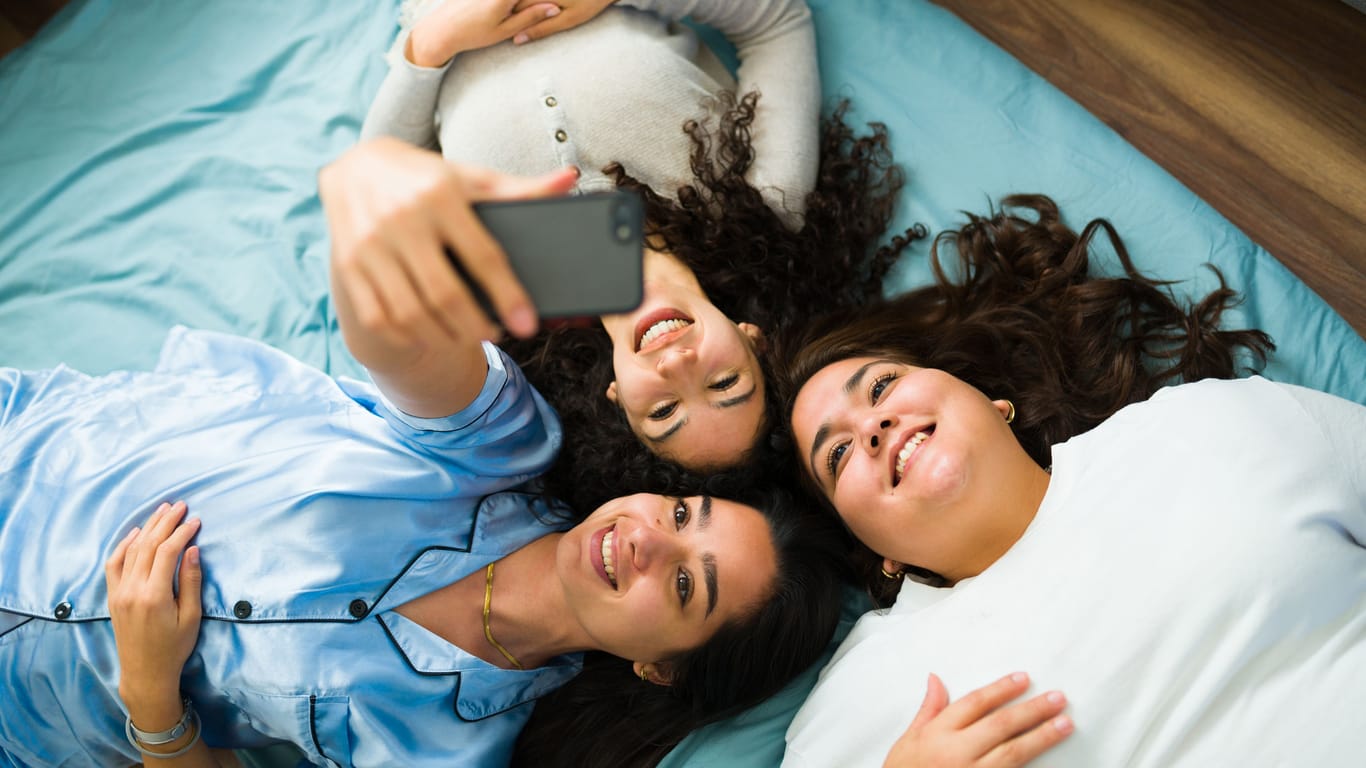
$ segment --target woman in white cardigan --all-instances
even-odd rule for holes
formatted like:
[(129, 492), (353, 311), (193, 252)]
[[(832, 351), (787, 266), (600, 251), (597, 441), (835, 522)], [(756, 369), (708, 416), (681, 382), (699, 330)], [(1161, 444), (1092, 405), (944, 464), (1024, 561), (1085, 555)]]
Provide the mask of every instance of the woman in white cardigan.
[[(856, 138), (842, 122), (842, 107), (821, 129), (819, 81), (811, 13), (802, 0), (626, 0), (528, 4), (489, 0), (414, 4), (391, 54), (391, 69), (368, 114), (362, 136), (391, 135), (441, 152), (445, 158), (531, 176), (571, 165), (579, 169), (578, 192), (628, 187), (642, 192), (646, 205), (645, 301), (632, 313), (603, 318), (602, 330), (578, 328), (544, 334), (535, 342), (509, 348), (570, 423), (580, 422), (597, 433), (576, 432), (594, 445), (622, 444), (621, 452), (649, 452), (694, 471), (731, 467), (767, 448), (759, 438), (773, 422), (764, 374), (767, 342), (793, 308), (848, 306), (880, 295), (882, 279), (901, 247), (872, 250), (885, 228), (902, 178), (891, 163), (882, 133)], [(538, 374), (538, 366), (578, 364), (586, 357), (593, 363), (578, 378), (613, 367), (613, 374), (560, 393)], [(717, 29), (733, 44), (739, 64), (734, 77), (690, 26), (677, 21), (684, 16)], [(578, 440), (571, 436), (567, 465), (578, 465)], [(650, 458), (617, 456), (617, 460), (648, 462)]]

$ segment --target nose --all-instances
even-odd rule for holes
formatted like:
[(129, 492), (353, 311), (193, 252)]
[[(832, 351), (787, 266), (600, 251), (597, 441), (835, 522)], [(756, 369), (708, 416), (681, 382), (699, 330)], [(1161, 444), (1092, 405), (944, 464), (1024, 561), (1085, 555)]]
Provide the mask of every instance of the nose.
[(660, 355), (657, 362), (657, 371), (662, 375), (667, 377), (691, 365), (696, 359), (696, 351), (689, 347), (675, 347), (663, 351)]
[(671, 535), (661, 522), (654, 525), (642, 525), (636, 528), (630, 540), (632, 566), (635, 570), (642, 573), (648, 573), (658, 564), (678, 561), (682, 543), (677, 536)]
[(875, 454), (886, 441), (886, 431), (895, 425), (896, 420), (895, 416), (883, 414), (870, 414), (863, 422), (862, 434), (863, 438), (862, 443), (869, 452)]

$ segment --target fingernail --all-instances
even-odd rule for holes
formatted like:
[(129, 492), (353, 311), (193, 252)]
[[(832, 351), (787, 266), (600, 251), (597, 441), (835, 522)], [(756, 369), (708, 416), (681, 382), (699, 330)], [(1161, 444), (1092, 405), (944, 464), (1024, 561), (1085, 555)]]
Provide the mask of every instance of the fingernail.
[(510, 311), (508, 319), (508, 330), (519, 336), (528, 336), (534, 333), (536, 326), (536, 315), (531, 309), (525, 306), (521, 306)]
[(163, 502), (157, 507), (156, 512), (162, 512), (170, 508), (170, 503)]
[(513, 39), (514, 44), (519, 45), (526, 43), (529, 39), (529, 36), (525, 32), (521, 33), (518, 33)]
[(186, 507), (186, 503), (183, 501), (178, 501), (172, 506), (178, 510), (184, 510)]
[(1046, 700), (1051, 704), (1058, 705), (1064, 702), (1064, 696), (1059, 692), (1053, 691), (1046, 694)]
[(1023, 672), (1016, 672), (1009, 676), (1011, 680), (1016, 683), (1023, 683), (1027, 681), (1027, 675)]
[(191, 566), (197, 566), (199, 563), (199, 552), (197, 548), (191, 548), (186, 553), (186, 558)]
[(1074, 725), (1070, 717), (1064, 715), (1056, 718), (1052, 721), (1053, 725), (1058, 732), (1065, 734), (1072, 732)]
[(558, 15), (562, 10), (557, 6), (552, 6), (546, 11), (545, 16), (546, 18), (550, 18)]
[(126, 535), (124, 539), (130, 539), (136, 536), (140, 531), (139, 527), (134, 526)]

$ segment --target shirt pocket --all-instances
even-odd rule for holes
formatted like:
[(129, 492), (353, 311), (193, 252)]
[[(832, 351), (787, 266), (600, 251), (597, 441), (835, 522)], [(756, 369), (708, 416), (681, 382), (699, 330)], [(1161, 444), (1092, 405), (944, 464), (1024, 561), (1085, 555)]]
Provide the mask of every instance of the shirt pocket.
[(304, 753), (305, 760), (314, 765), (336, 767), (352, 765), (352, 755), (349, 724), (349, 697), (338, 695), (299, 695), (267, 694), (240, 690), (224, 691), (238, 707), (252, 730), (268, 737), (292, 743)]

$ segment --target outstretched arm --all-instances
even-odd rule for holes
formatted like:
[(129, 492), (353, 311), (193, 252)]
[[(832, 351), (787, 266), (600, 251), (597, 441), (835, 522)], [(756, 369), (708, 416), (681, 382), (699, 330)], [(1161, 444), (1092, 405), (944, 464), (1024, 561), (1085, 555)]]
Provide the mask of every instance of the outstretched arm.
[[(119, 693), (134, 728), (147, 733), (166, 733), (165, 743), (139, 743), (147, 766), (218, 767), (218, 763), (200, 738), (198, 721), (190, 717), (180, 691), (180, 675), (196, 643), (201, 617), (201, 573), (198, 547), (186, 546), (199, 528), (199, 521), (193, 518), (180, 523), (187, 510), (183, 502), (161, 505), (142, 528), (134, 528), (117, 546), (106, 565), (110, 617), (120, 665)], [(186, 726), (175, 736), (179, 724)], [(178, 581), (178, 594), (171, 588)]]
[(1071, 719), (1060, 715), (1066, 701), (1060, 693), (1049, 692), (1025, 701), (1006, 705), (1027, 690), (1028, 678), (1022, 673), (1016, 673), (974, 691), (950, 705), (942, 682), (936, 675), (930, 675), (926, 696), (914, 720), (889, 752), (883, 768), (912, 768), (933, 766), (1014, 768), (1024, 765), (1064, 739), (1072, 730)]
[(391, 402), (408, 415), (435, 419), (459, 412), (478, 395), (488, 369), (480, 341), (499, 338), (501, 331), (485, 315), (447, 259), (448, 250), (491, 299), (502, 325), (514, 335), (526, 336), (536, 332), (536, 312), (500, 247), (479, 222), (472, 207), (475, 202), (552, 196), (567, 193), (577, 176), (571, 168), (536, 178), (522, 178), (446, 162), (439, 155), (384, 137), (353, 147), (319, 173), (319, 190), (332, 237), (331, 283), (337, 314), (347, 346)]

